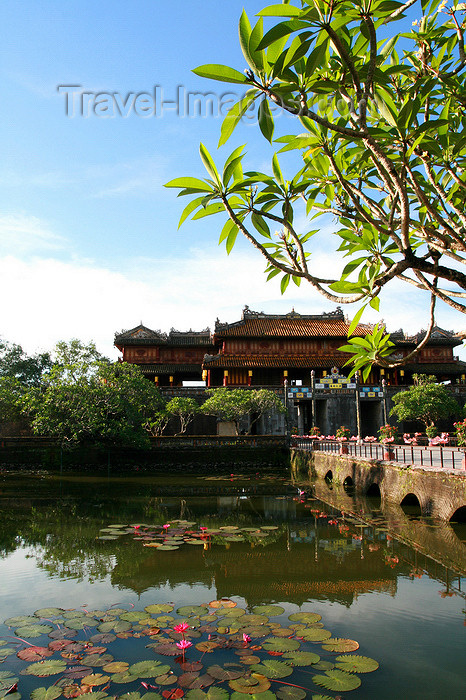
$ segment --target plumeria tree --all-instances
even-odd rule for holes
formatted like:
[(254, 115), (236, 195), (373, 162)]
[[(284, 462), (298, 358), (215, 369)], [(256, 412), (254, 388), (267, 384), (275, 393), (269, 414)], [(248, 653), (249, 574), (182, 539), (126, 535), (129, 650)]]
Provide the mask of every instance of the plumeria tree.
[[(296, 172), (283, 172), (275, 152), (270, 173), (243, 168), (244, 146), (234, 149), (221, 170), (202, 143), (199, 151), (208, 177), (181, 177), (166, 183), (191, 199), (180, 219), (227, 214), (219, 237), (230, 253), (239, 232), (265, 257), (268, 280), (279, 275), (282, 293), (291, 281), (298, 285), (305, 280), (331, 302), (359, 304), (349, 331), (353, 330), (367, 305), (378, 311), (381, 291), (396, 280), (424, 291), (430, 305), (426, 334), (414, 351), (401, 360), (390, 357), (394, 349), (381, 323), (363, 339), (350, 339), (345, 349), (351, 353), (354, 368), (369, 373), (372, 362), (389, 368), (410, 360), (427, 341), (434, 326), (436, 305), (439, 301), (465, 314), (466, 276), (463, 266), (466, 247), (466, 137), (465, 132), (466, 112), (464, 35), (466, 4), (450, 0), (351, 0), (286, 0), (264, 8), (253, 26), (244, 11), (239, 21), (239, 39), (245, 62), (237, 68), (208, 63), (195, 69), (196, 75), (241, 86), (245, 95), (230, 109), (222, 124), (219, 146), (227, 142), (245, 113), (257, 107), (258, 126), (266, 140), (279, 146), (279, 152), (295, 151), (302, 160)], [(341, 275), (324, 275), (314, 262), (319, 221), (330, 214), (334, 222), (330, 244), (335, 241), (344, 263)], [(295, 129), (276, 138), (274, 114), (281, 110), (295, 118)], [(308, 224), (303, 228), (296, 219), (304, 206)], [(417, 19), (413, 22), (406, 17), (416, 9)]]

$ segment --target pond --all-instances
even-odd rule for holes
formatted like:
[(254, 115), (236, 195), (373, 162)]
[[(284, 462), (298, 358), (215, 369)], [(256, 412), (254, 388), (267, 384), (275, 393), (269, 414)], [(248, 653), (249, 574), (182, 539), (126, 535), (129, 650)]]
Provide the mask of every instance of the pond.
[(44, 474), (0, 475), (0, 698), (44, 700), (88, 694), (93, 699), (120, 697), (130, 700), (229, 700), (292, 700), (334, 698), (394, 698), (445, 699), (465, 697), (464, 659), (466, 634), (466, 533), (463, 525), (453, 526), (399, 511), (383, 511), (377, 501), (322, 492), (307, 483), (298, 487), (286, 475), (158, 478), (139, 475), (108, 477)]

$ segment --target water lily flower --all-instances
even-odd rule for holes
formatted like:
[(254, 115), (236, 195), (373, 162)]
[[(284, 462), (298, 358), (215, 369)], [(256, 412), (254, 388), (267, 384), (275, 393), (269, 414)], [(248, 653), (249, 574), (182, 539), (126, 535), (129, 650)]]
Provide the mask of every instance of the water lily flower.
[(243, 640), (246, 644), (250, 642), (251, 641), (251, 637), (245, 633), (243, 633)]
[(190, 628), (190, 625), (184, 622), (185, 623), (181, 623), (175, 626), (174, 629), (175, 632), (183, 634), (186, 630)]
[(176, 646), (184, 652), (185, 650), (191, 646), (192, 646), (192, 642), (189, 641), (185, 639), (182, 639), (182, 640), (176, 643)]
[(167, 530), (170, 526), (170, 523), (167, 523), (163, 525), (163, 529)]

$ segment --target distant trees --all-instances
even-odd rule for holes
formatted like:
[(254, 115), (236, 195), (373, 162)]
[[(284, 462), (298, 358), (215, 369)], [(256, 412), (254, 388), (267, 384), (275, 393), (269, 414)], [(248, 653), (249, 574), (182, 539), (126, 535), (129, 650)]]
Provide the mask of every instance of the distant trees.
[(37, 435), (54, 437), (64, 445), (91, 444), (98, 446), (121, 445), (148, 446), (150, 437), (161, 436), (168, 427), (177, 435), (183, 435), (196, 414), (212, 415), (221, 421), (232, 421), (239, 433), (239, 421), (249, 416), (249, 430), (266, 413), (284, 413), (285, 409), (278, 395), (268, 389), (240, 389), (220, 388), (207, 390), (208, 399), (201, 406), (194, 398), (179, 396), (166, 400), (154, 383), (147, 380), (136, 365), (125, 363), (113, 363), (99, 352), (94, 344), (73, 339), (57, 343), (52, 353), (42, 353), (29, 357), (19, 345), (0, 341), (0, 426), (20, 420)]

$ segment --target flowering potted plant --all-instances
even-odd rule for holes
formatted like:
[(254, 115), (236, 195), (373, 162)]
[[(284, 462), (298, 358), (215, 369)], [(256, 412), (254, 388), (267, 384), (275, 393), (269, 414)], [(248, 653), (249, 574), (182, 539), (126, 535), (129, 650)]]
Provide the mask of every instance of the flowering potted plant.
[(309, 432), (309, 436), (312, 437), (317, 438), (321, 435), (321, 431), (320, 430), (317, 426), (313, 426), (311, 430)]
[(383, 458), (386, 460), (394, 459), (395, 455), (394, 451), (390, 445), (395, 441), (397, 434), (397, 427), (389, 424), (385, 424), (379, 428), (379, 441), (383, 444), (384, 448)]
[(466, 446), (466, 417), (465, 420), (454, 423), (456, 434), (458, 446)]
[(426, 428), (426, 434), (429, 440), (429, 444), (431, 444), (432, 440), (438, 435), (438, 430), (436, 426), (432, 424), (433, 425), (428, 425)]
[(349, 454), (348, 445), (343, 443), (347, 443), (351, 433), (350, 429), (345, 426), (340, 426), (336, 432), (336, 440), (340, 442), (340, 454)]
[(349, 438), (351, 433), (350, 429), (344, 426), (341, 426), (337, 429), (336, 434), (336, 439), (339, 441), (347, 441)]

